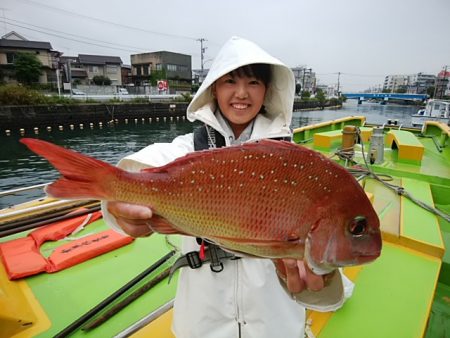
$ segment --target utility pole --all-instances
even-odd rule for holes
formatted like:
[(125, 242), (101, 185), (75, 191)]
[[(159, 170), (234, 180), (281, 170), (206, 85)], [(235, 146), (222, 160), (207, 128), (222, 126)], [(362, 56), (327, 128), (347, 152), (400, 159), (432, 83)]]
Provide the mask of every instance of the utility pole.
[(302, 88), (302, 92), (306, 91), (305, 90), (305, 80), (306, 72), (306, 68), (307, 67), (303, 68), (303, 73)]
[[(307, 87), (309, 90), (312, 86), (312, 68), (308, 68), (304, 67), (302, 68), (303, 74), (302, 86), (301, 91), (305, 91), (306, 86)], [(308, 75), (307, 83), (310, 84), (307, 86), (305, 84), (306, 76), (306, 72), (307, 70), (309, 74)]]
[(204, 73), (204, 54), (207, 48), (208, 47), (203, 47), (203, 42), (206, 42), (207, 40), (203, 38), (200, 38), (196, 40), (199, 41), (201, 46), (201, 74), (202, 78), (204, 76), (203, 71)]
[(342, 73), (338, 72), (338, 77), (337, 88), (337, 92), (339, 98), (340, 96), (340, 74)]

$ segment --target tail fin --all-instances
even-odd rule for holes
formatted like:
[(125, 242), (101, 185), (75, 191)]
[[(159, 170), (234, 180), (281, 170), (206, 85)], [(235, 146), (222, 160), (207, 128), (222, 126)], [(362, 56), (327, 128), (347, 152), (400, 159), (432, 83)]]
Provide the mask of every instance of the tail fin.
[(112, 197), (107, 188), (108, 183), (115, 177), (119, 169), (109, 164), (104, 162), (42, 140), (27, 138), (23, 138), (19, 141), (24, 144), (31, 150), (37, 154), (45, 158), (64, 176), (46, 188), (46, 193), (51, 196), (59, 198), (74, 199), (109, 199)]

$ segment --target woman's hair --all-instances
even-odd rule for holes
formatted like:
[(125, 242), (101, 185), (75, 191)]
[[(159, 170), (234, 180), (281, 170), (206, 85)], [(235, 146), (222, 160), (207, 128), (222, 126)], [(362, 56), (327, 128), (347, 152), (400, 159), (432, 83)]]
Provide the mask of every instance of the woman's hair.
[(250, 64), (242, 66), (228, 73), (232, 76), (242, 77), (245, 76), (250, 77), (254, 77), (258, 80), (263, 82), (266, 87), (270, 84), (272, 77), (271, 66), (268, 64), (254, 63), (256, 64)]

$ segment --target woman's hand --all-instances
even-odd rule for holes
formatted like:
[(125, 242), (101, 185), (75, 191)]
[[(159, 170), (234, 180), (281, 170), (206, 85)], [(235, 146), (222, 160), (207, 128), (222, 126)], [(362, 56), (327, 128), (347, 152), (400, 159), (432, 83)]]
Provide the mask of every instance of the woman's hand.
[(304, 261), (292, 259), (278, 259), (274, 261), (277, 271), (278, 276), (285, 282), (289, 291), (293, 293), (299, 293), (306, 289), (313, 291), (319, 291), (326, 285), (326, 281), (329, 279), (329, 275), (322, 276), (314, 274), (304, 262)]
[(150, 220), (153, 215), (152, 210), (148, 207), (140, 205), (132, 204), (121, 202), (107, 202), (107, 210), (116, 218), (117, 224), (121, 227), (124, 232), (133, 237), (142, 237), (149, 236), (152, 232), (150, 225)]

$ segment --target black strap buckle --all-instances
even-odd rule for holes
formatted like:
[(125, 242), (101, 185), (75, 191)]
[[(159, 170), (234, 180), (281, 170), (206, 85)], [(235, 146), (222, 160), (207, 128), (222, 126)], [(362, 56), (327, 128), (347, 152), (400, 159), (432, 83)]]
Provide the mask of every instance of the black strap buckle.
[(187, 253), (186, 252), (185, 256), (187, 260), (188, 264), (190, 268), (195, 269), (200, 268), (203, 264), (202, 260), (200, 259), (199, 252), (195, 251), (192, 251)]
[(199, 268), (205, 263), (210, 262), (210, 268), (212, 272), (218, 273), (224, 270), (223, 260), (235, 260), (240, 258), (233, 254), (223, 250), (218, 246), (210, 243), (205, 251), (205, 258), (202, 262), (198, 251), (192, 251), (185, 254), (178, 258), (172, 266), (170, 272), (169, 283), (171, 279), (174, 272), (179, 268), (188, 266), (193, 269)]
[(217, 250), (221, 250), (218, 246), (214, 245), (210, 245), (208, 248), (209, 250), (210, 262), (210, 268), (213, 272), (217, 273), (221, 272), (224, 268), (223, 264), (220, 260), (222, 259), (219, 255), (219, 251)]

